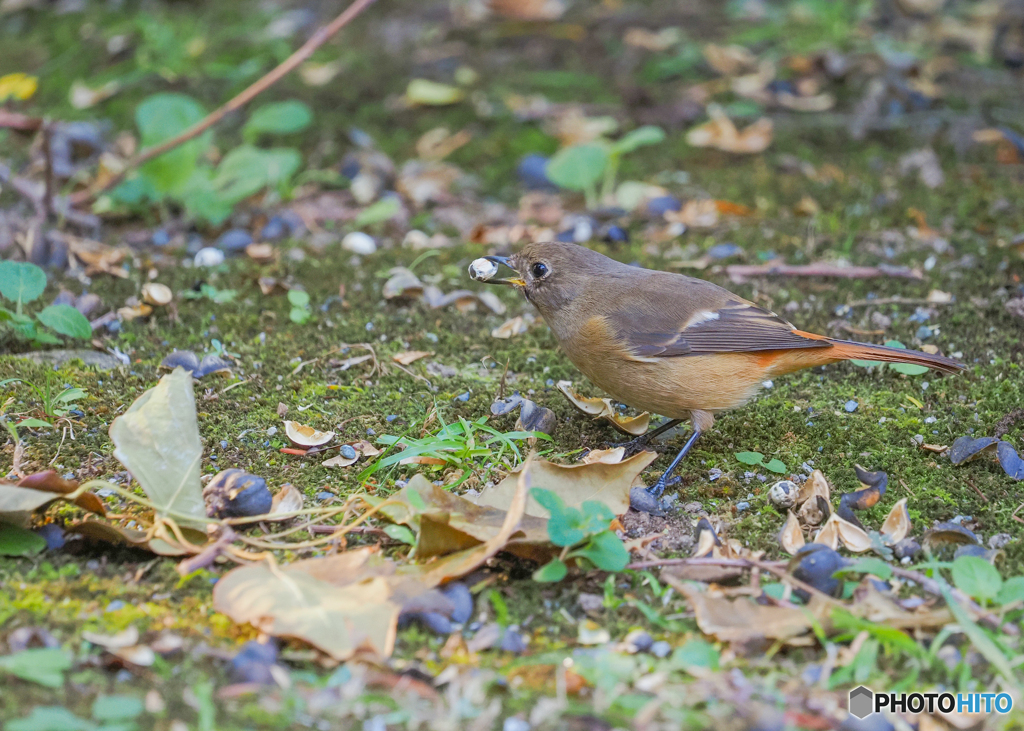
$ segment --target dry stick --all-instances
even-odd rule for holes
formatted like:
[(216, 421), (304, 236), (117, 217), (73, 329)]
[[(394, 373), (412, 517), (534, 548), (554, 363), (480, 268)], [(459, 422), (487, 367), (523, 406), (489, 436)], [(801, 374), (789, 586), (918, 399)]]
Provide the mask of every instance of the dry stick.
[(336, 34), (371, 4), (375, 0), (356, 0), (329, 24), (319, 29), (295, 52), (275, 68), (202, 120), (175, 137), (160, 144), (143, 150), (126, 165), (124, 170), (98, 187), (75, 194), (71, 198), (72, 205), (81, 205), (94, 200), (96, 196), (110, 189), (122, 181), (128, 172), (150, 160), (161, 155), (198, 136), (232, 112), (238, 110), (296, 68), (328, 40)]

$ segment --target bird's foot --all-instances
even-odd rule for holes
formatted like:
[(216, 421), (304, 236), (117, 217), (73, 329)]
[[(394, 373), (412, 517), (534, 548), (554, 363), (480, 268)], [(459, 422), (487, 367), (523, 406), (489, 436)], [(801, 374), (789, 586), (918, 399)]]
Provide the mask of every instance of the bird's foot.
[(657, 516), (664, 516), (674, 508), (675, 499), (662, 499), (662, 495), (668, 486), (677, 484), (681, 479), (677, 477), (665, 481), (664, 476), (649, 488), (639, 486), (631, 488), (630, 495), (630, 501), (631, 507), (638, 511), (645, 512)]

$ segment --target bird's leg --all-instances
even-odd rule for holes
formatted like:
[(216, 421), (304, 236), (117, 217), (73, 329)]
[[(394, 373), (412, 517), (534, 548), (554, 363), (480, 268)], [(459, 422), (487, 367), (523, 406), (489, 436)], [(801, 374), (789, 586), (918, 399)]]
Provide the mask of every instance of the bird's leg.
[(626, 451), (626, 456), (631, 456), (646, 447), (652, 440), (675, 427), (683, 421), (682, 419), (672, 419), (652, 430), (650, 430), (628, 442), (618, 443), (613, 443), (612, 447), (624, 447)]
[(634, 487), (630, 493), (630, 501), (633, 508), (656, 515), (663, 515), (666, 510), (666, 506), (660, 499), (666, 488), (669, 479), (696, 442), (702, 431), (695, 428), (688, 440), (669, 466), (653, 486), (648, 488)]

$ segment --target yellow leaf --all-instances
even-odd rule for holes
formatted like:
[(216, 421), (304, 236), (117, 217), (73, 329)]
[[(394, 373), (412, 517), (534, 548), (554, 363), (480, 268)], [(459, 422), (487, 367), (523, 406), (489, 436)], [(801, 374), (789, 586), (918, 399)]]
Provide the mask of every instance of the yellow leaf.
[(9, 99), (26, 100), (33, 96), (38, 88), (38, 78), (21, 72), (9, 74), (0, 77), (0, 103)]

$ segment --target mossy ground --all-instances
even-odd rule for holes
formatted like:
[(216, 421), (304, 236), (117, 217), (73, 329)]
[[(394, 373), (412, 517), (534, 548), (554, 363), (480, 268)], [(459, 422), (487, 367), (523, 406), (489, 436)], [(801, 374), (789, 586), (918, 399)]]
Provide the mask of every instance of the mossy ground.
[[(854, 144), (841, 129), (783, 117), (769, 155), (738, 157), (690, 148), (674, 133), (664, 145), (626, 160), (621, 177), (645, 179), (667, 170), (687, 170), (693, 187), (757, 211), (709, 232), (689, 231), (677, 243), (704, 249), (729, 240), (740, 245), (751, 263), (771, 251), (796, 264), (843, 256), (858, 264), (878, 264), (883, 231), (905, 231), (915, 208), (952, 243), (920, 281), (890, 278), (859, 280), (761, 278), (736, 286), (714, 267), (700, 274), (768, 307), (782, 311), (802, 329), (829, 333), (838, 306), (875, 297), (924, 298), (933, 287), (955, 295), (928, 324), (939, 329), (927, 342), (963, 355), (968, 371), (957, 377), (907, 376), (843, 364), (780, 378), (747, 406), (720, 418), (683, 464), (680, 502), (700, 501), (710, 513), (729, 516), (728, 534), (775, 556), (782, 516), (766, 502), (769, 481), (746, 480), (733, 452), (758, 450), (797, 471), (804, 462), (824, 471), (839, 493), (855, 488), (854, 463), (889, 472), (889, 493), (862, 520), (876, 527), (894, 502), (907, 496), (915, 531), (959, 515), (972, 517), (980, 534), (1019, 534), (1024, 488), (988, 459), (959, 467), (918, 448), (912, 437), (944, 445), (965, 434), (989, 435), (1003, 416), (1024, 404), (1022, 325), (1001, 304), (1020, 287), (1021, 258), (1007, 243), (1024, 228), (1024, 207), (994, 203), (1020, 200), (1024, 177), (1019, 166), (1000, 166), (979, 149), (962, 158), (938, 146), (948, 182), (936, 191), (896, 174), (896, 159), (904, 152), (927, 143), (909, 131), (888, 132)], [(446, 420), (487, 415), (507, 361), (510, 385), (558, 413), (552, 452), (567, 453), (620, 440), (619, 435), (575, 413), (551, 385), (565, 377), (588, 389), (542, 322), (510, 341), (489, 336), (503, 317), (383, 302), (380, 289), (391, 266), (411, 264), (417, 253), (394, 248), (359, 260), (335, 247), (317, 251), (298, 241), (284, 244), (274, 265), (232, 260), (210, 274), (179, 266), (182, 256), (141, 249), (129, 280), (97, 279), (92, 288), (113, 309), (137, 293), (150, 267), (178, 293), (203, 281), (239, 293), (232, 303), (180, 299), (171, 313), (129, 323), (104, 344), (130, 352), (132, 365), (109, 372), (95, 372), (73, 362), (57, 369), (60, 381), (88, 391), (72, 440), (54, 429), (30, 434), (22, 468), (109, 477), (120, 471), (106, 432), (111, 420), (157, 380), (160, 360), (174, 348), (206, 352), (215, 338), (236, 357), (244, 385), (210, 376), (196, 387), (200, 431), (206, 445), (204, 474), (234, 465), (263, 476), (272, 484), (294, 483), (314, 505), (324, 490), (343, 498), (359, 488), (356, 467), (336, 471), (280, 452), (278, 403), (288, 406), (288, 416), (352, 439), (416, 429), (433, 409)], [(121, 76), (126, 70), (103, 60), (105, 39), (120, 32), (140, 32), (155, 61), (130, 69), (139, 82), (102, 109), (118, 129), (131, 127), (131, 108), (146, 94), (166, 86), (151, 70), (174, 67), (177, 85), (213, 104), (245, 83), (227, 73), (255, 53), (244, 39), (265, 23), (224, 2), (183, 8), (178, 3), (118, 15), (90, 9), (85, 25), (81, 16), (36, 16), (21, 29), (6, 19), (0, 68), (20, 57), (19, 68), (42, 76), (39, 106), (58, 118), (91, 115), (68, 108), (65, 90), (88, 68), (90, 81)], [(180, 580), (170, 562), (129, 550), (77, 543), (66, 552), (0, 562), (0, 625), (45, 627), (64, 640), (87, 628), (110, 633), (134, 623), (143, 631), (165, 627), (226, 650), (253, 634), (211, 611), (209, 586), (220, 568)], [(406, 160), (418, 135), (433, 127), (475, 125), (476, 137), (451, 160), (478, 173), (487, 194), (512, 203), (517, 193), (512, 171), (520, 154), (553, 151), (556, 143), (533, 126), (502, 117), (482, 125), (467, 108), (392, 113), (381, 99), (403, 89), (410, 63), (357, 47), (349, 51), (342, 82), (314, 93), (289, 80), (271, 95), (306, 97), (318, 116), (303, 144), (328, 156), (344, 146), (342, 129), (363, 126), (395, 160)], [(566, 586), (541, 588), (514, 567), (489, 590), (504, 597), (509, 622), (546, 616), (534, 649), (556, 649), (572, 642), (576, 629), (556, 607), (575, 608), (578, 592), (603, 593), (603, 582), (589, 576)], [(169, 700), (224, 673), (215, 657), (192, 657), (154, 665), (150, 676), (126, 679), (96, 667), (76, 673), (70, 708), (85, 709), (94, 691), (159, 686)], [(585, 45), (550, 52), (572, 80), (519, 68), (493, 81), (519, 93), (540, 92), (595, 103), (622, 102), (603, 75), (579, 76), (596, 49)], [(432, 359), (457, 371), (451, 377), (427, 376), (422, 361), (409, 367), (430, 383), (391, 367), (365, 384), (363, 365), (342, 372), (327, 364), (341, 346), (371, 342), (381, 363), (407, 349), (434, 351)], [(419, 263), (417, 273), (435, 277), (444, 290), (467, 287), (466, 266), (482, 249), (461, 243)], [(874, 329), (868, 317), (877, 310), (894, 320), (885, 336), (918, 346), (912, 304), (857, 305), (846, 321), (855, 328)], [(255, 280), (262, 275), (294, 277), (312, 296), (313, 318), (301, 326), (290, 321), (284, 295), (262, 296)], [(636, 625), (673, 640), (695, 627), (688, 618), (657, 622), (627, 604), (603, 617), (614, 638)], [(399, 635), (397, 663), (435, 663), (442, 641), (414, 627)], [(618, 259), (664, 269), (674, 264), (649, 248), (639, 226), (630, 245), (593, 245)], [(19, 717), (36, 704), (59, 702), (49, 691), (21, 684), (16, 695), (5, 694), (0, 719)], [(909, 237), (891, 246), (889, 263), (920, 266), (933, 250)], [(45, 369), (12, 354), (0, 358), (0, 377), (44, 381)], [(278, 716), (238, 703), (229, 723), (265, 727), (293, 716), (288, 706)], [(839, 172), (822, 183), (774, 164), (783, 153)], [(1024, 546), (1015, 539), (999, 565), (1005, 576), (1024, 573)], [(256, 45), (257, 71), (291, 50), (284, 41)], [(24, 388), (8, 387), (16, 400), (10, 411), (30, 412), (41, 407)], [(207, 31), (203, 66), (179, 47)], [(792, 213), (803, 196), (813, 197), (822, 211), (812, 220)], [(659, 601), (637, 576), (630, 593), (653, 607)], [(529, 683), (508, 697), (509, 710), (531, 704)], [(512, 315), (531, 309), (512, 292), (500, 292)], [(1022, 447), (1024, 424), (1016, 424), (1004, 438)], [(667, 452), (650, 468), (649, 479), (671, 459)], [(387, 492), (400, 472), (370, 487)], [(708, 471), (717, 466), (728, 476), (709, 483)], [(899, 191), (896, 202), (879, 203), (880, 193)], [(78, 286), (55, 275), (50, 288)], [(195, 713), (172, 705), (166, 718)], [(223, 79), (209, 79), (218, 62), (226, 69)], [(510, 431), (514, 416), (491, 422)], [(303, 260), (288, 255), (291, 247), (307, 251)], [(860, 404), (852, 414), (842, 407), (851, 398)], [(477, 601), (494, 616), (496, 602)], [(2, 451), (9, 466), (13, 449), (9, 442)], [(231, 140), (231, 123), (218, 139)], [(799, 652), (782, 663), (800, 664)]]

